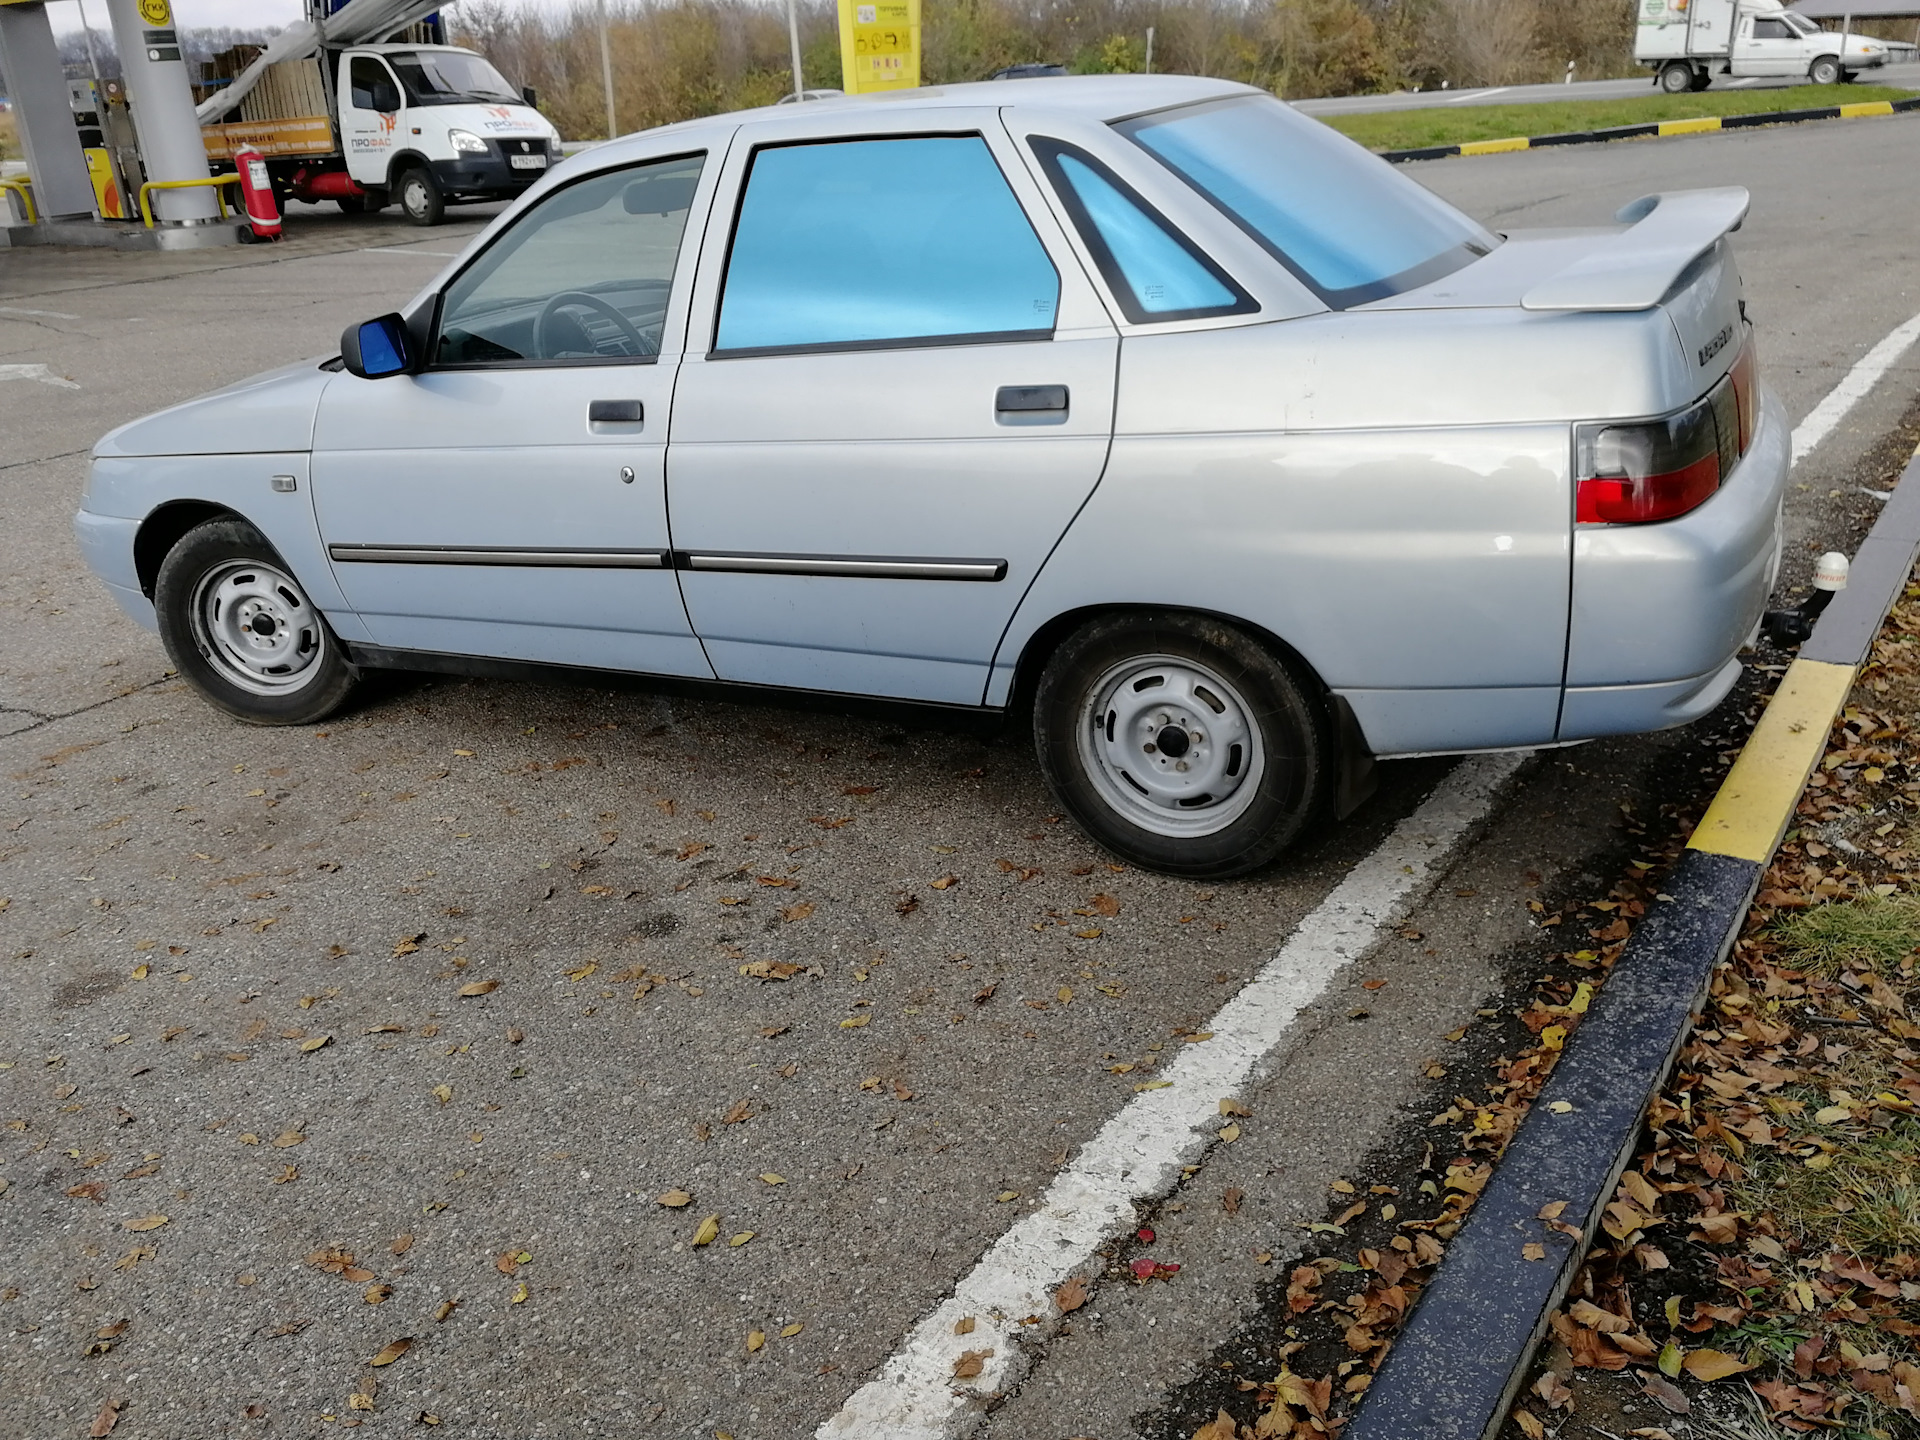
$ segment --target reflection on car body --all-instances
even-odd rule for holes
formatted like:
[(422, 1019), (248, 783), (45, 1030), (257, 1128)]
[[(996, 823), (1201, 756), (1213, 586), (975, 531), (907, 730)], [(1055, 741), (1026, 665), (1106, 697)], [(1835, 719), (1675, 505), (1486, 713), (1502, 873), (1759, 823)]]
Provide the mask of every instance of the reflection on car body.
[(403, 312), (348, 329), (340, 360), (289, 368), (124, 427), (101, 440), (77, 528), (89, 560), (128, 612), (158, 629), (180, 669), (212, 702), (257, 723), (304, 723), (339, 705), (369, 666), (485, 671), (541, 666), (862, 696), (1004, 713), (1032, 723), (1043, 768), (1076, 819), (1121, 855), (1177, 873), (1224, 876), (1257, 867), (1354, 794), (1369, 757), (1543, 745), (1686, 723), (1726, 694), (1773, 581), (1788, 445), (1779, 407), (1761, 385), (1730, 243), (1747, 203), (1735, 190), (1651, 196), (1593, 229), (1495, 235), (1337, 135), (1260, 92), (1218, 81), (1156, 76), (1035, 79), (715, 116), (601, 146), (556, 168)]

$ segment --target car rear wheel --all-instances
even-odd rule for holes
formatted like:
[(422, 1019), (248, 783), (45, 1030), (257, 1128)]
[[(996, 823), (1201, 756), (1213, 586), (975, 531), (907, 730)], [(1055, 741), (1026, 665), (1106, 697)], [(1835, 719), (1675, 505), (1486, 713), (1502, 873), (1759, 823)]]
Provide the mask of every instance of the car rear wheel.
[(1813, 84), (1830, 85), (1840, 83), (1843, 72), (1836, 56), (1820, 56), (1811, 64), (1809, 71), (1809, 77)]
[(1068, 810), (1095, 839), (1121, 856), (1150, 869), (1197, 878), (1226, 878), (1264, 866), (1292, 843), (1325, 811), (1334, 787), (1336, 742), (1324, 704), (1270, 649), (1228, 622), (1175, 612), (1150, 612), (1097, 619), (1069, 637), (1049, 659), (1036, 694), (1035, 737), (1041, 766)]
[(402, 210), (410, 221), (418, 226), (429, 227), (439, 224), (444, 216), (444, 197), (430, 171), (417, 167), (407, 170), (402, 176), (397, 187)]
[(264, 536), (243, 520), (208, 521), (186, 534), (163, 559), (153, 596), (162, 640), (179, 673), (212, 704), (250, 723), (285, 725), (309, 723), (335, 711), (345, 700), (359, 678), (338, 640)]
[(1675, 61), (1668, 64), (1660, 73), (1659, 82), (1661, 89), (1667, 94), (1679, 94), (1686, 93), (1692, 89), (1694, 81), (1694, 72), (1692, 67), (1684, 62)]

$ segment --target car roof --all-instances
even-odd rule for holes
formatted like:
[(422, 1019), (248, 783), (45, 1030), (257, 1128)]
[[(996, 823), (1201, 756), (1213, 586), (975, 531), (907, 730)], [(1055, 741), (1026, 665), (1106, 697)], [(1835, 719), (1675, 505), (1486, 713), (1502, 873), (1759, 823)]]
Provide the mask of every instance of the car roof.
[[(1004, 81), (983, 81), (855, 96), (832, 97), (807, 103), (803, 110), (808, 117), (883, 105), (894, 115), (903, 109), (933, 112), (958, 108), (994, 108), (1052, 112), (1099, 123), (1109, 123), (1147, 112), (1228, 97), (1268, 94), (1252, 86), (1210, 78), (1174, 75), (1091, 75), (1026, 78), (1014, 86)], [(638, 149), (654, 135), (686, 135), (773, 120), (789, 123), (795, 116), (794, 106), (771, 106), (704, 117), (625, 136), (593, 148), (597, 161), (617, 161), (626, 148)]]

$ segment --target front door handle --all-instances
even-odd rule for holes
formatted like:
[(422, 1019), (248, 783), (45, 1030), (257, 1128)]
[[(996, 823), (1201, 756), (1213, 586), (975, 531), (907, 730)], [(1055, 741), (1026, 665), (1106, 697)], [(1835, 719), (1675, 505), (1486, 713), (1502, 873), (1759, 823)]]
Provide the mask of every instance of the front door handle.
[(631, 424), (642, 423), (644, 419), (644, 407), (642, 401), (629, 399), (619, 400), (608, 399), (590, 401), (588, 419), (590, 424)]
[(1064, 418), (1068, 410), (1068, 388), (1063, 385), (1041, 385), (1037, 386), (1003, 386), (998, 389), (995, 402), (996, 416), (1009, 423), (1018, 423), (1021, 417), (1032, 423)]

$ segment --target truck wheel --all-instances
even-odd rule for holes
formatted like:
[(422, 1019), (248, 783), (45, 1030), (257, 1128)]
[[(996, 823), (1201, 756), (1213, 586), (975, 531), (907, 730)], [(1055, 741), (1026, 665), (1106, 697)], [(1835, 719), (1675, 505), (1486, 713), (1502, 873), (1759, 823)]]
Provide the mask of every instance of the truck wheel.
[(1067, 809), (1095, 840), (1130, 861), (1161, 872), (1198, 878), (1224, 878), (1257, 869), (1281, 853), (1327, 810), (1335, 785), (1337, 739), (1320, 697), (1256, 638), (1220, 620), (1177, 612), (1149, 612), (1097, 618), (1068, 638), (1050, 658), (1039, 681), (1033, 719), (1040, 766)]
[(1712, 82), (1712, 73), (1704, 68), (1694, 72), (1690, 89), (1695, 92), (1707, 91)]
[(1843, 71), (1836, 56), (1824, 55), (1814, 59), (1809, 69), (1809, 79), (1816, 85), (1832, 85), (1840, 83)]
[(403, 173), (397, 187), (401, 208), (408, 219), (416, 225), (427, 227), (439, 224), (444, 216), (445, 201), (437, 183), (429, 171), (416, 167)]
[(338, 709), (359, 679), (333, 632), (259, 530), (241, 519), (212, 520), (191, 530), (165, 556), (156, 579), (154, 599), (161, 640), (178, 671), (209, 702), (244, 721), (265, 725), (294, 725), (316, 721)]
[(1668, 94), (1681, 94), (1689, 92), (1693, 88), (1695, 76), (1693, 68), (1685, 62), (1675, 61), (1670, 63), (1660, 72), (1659, 81), (1661, 89)]
[(335, 197), (335, 202), (338, 208), (342, 213), (355, 215), (365, 213), (367, 207), (363, 196), (343, 195)]

